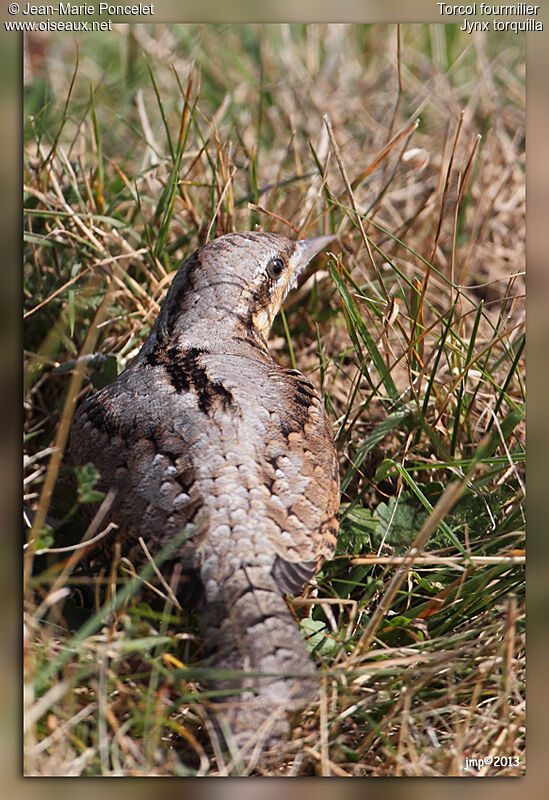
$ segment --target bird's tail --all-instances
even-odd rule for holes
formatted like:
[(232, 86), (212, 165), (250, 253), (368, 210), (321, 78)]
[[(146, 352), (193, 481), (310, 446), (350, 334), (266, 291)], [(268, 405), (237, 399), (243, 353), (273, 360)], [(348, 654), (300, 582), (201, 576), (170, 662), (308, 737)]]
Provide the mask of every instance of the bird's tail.
[(258, 741), (272, 745), (287, 733), (289, 728), (286, 712), (301, 708), (315, 697), (317, 689), (314, 666), (309, 655), (305, 641), (298, 629), (272, 576), (259, 567), (242, 567), (223, 583), (217, 599), (205, 605), (202, 618), (206, 646), (213, 654), (212, 663), (215, 669), (228, 672), (213, 681), (215, 688), (229, 691), (230, 695), (216, 700), (215, 710), (222, 727), (225, 721), (238, 746), (248, 749)]

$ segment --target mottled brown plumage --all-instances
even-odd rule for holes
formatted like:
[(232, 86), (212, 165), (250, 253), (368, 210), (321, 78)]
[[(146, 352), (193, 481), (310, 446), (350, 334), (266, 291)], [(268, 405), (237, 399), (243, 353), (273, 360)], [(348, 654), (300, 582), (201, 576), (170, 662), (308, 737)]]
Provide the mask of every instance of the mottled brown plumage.
[(175, 555), (185, 572), (195, 571), (203, 590), (200, 610), (204, 640), (216, 667), (267, 675), (217, 681), (216, 686), (236, 690), (231, 702), (219, 705), (240, 744), (256, 734), (262, 722), (269, 726), (271, 742), (287, 730), (285, 711), (302, 706), (316, 691), (313, 666), (304, 641), (283, 599), (285, 593), (299, 593), (324, 559), (333, 555), (338, 527), (339, 486), (337, 462), (331, 430), (321, 402), (311, 382), (299, 372), (276, 365), (265, 343), (275, 314), (303, 268), (333, 237), (293, 241), (279, 235), (257, 232), (228, 234), (209, 243), (184, 262), (176, 275), (155, 324), (137, 357), (113, 383), (87, 399), (76, 414), (70, 439), (75, 464), (93, 462), (101, 473), (101, 488), (117, 490), (110, 517), (119, 526), (106, 551), (119, 541), (123, 554), (137, 562), (144, 559), (139, 537), (144, 539), (153, 555), (192, 522), (191, 535)]

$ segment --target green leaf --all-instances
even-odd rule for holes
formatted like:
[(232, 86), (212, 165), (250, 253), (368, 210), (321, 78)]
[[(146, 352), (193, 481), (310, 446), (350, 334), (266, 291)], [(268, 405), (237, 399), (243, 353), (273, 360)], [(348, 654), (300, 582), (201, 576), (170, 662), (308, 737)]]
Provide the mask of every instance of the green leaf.
[(383, 502), (379, 503), (374, 513), (379, 521), (374, 540), (379, 544), (382, 540), (394, 548), (399, 553), (405, 552), (419, 531), (428, 515), (428, 513), (415, 498), (411, 497), (408, 493), (402, 492), (398, 498), (392, 496), (387, 503)]
[(334, 652), (338, 647), (338, 643), (334, 640), (332, 636), (327, 635), (328, 631), (326, 624), (322, 621), (306, 617), (300, 621), (300, 627), (307, 639), (307, 644), (310, 651), (315, 652), (321, 655), (328, 655)]
[(378, 483), (385, 479), (391, 472), (395, 471), (394, 462), (390, 459), (385, 458), (381, 463), (377, 469), (375, 473), (375, 482)]
[(39, 534), (36, 546), (36, 549), (47, 549), (53, 545), (54, 539), (52, 528), (48, 525), (44, 525)]
[(104, 493), (99, 491), (94, 488), (99, 480), (100, 474), (96, 467), (92, 463), (88, 463), (75, 468), (75, 472), (77, 479), (78, 490), (77, 488), (78, 501), (81, 503), (91, 503), (100, 501), (104, 497)]
[[(355, 506), (344, 516), (338, 536), (336, 554), (338, 555), (353, 554), (357, 555), (364, 551), (372, 549), (372, 543), (371, 539), (372, 535), (377, 530), (378, 523), (370, 510), (359, 506)], [(350, 506), (342, 505), (343, 512)]]

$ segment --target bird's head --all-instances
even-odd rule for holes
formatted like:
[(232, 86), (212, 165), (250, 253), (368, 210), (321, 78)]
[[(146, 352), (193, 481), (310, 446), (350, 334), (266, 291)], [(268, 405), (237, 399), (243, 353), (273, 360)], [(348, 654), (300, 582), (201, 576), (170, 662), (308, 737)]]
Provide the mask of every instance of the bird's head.
[(230, 233), (213, 240), (198, 250), (182, 264), (170, 288), (159, 319), (161, 328), (168, 328), (171, 336), (186, 339), (199, 331), (202, 337), (230, 337), (233, 331), (244, 328), (251, 331), (263, 341), (267, 338), (273, 321), (289, 291), (295, 286), (298, 278), (312, 258), (329, 245), (336, 236), (321, 236), (309, 239), (291, 240), (281, 235), (263, 232)]

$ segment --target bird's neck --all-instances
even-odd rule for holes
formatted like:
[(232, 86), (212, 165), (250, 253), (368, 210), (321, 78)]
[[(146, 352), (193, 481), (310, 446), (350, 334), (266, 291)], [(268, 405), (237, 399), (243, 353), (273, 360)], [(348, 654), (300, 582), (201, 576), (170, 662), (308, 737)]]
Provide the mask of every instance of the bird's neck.
[(148, 352), (159, 347), (163, 349), (183, 352), (197, 350), (213, 353), (246, 355), (271, 359), (266, 341), (261, 332), (256, 329), (251, 320), (246, 320), (228, 308), (204, 308), (196, 307), (191, 314), (184, 314), (173, 324), (159, 318), (142, 350), (142, 355), (146, 356)]

